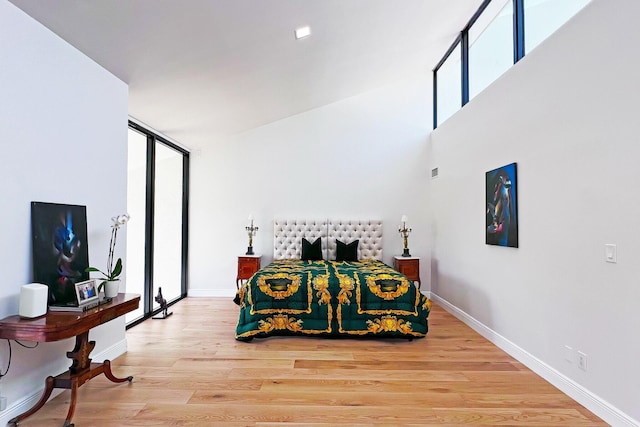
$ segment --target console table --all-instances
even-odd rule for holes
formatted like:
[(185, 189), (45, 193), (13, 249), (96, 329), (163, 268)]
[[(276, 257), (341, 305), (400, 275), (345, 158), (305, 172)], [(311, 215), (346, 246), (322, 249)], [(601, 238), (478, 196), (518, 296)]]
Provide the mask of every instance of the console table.
[(109, 360), (99, 363), (91, 363), (89, 356), (95, 345), (95, 341), (89, 341), (89, 331), (94, 327), (107, 322), (138, 308), (141, 295), (121, 293), (110, 302), (91, 309), (85, 312), (49, 312), (45, 315), (32, 319), (28, 319), (15, 315), (0, 320), (0, 338), (40, 342), (49, 342), (76, 337), (74, 350), (67, 352), (67, 357), (73, 360), (69, 370), (55, 377), (50, 376), (45, 379), (45, 389), (40, 399), (32, 408), (9, 421), (9, 425), (17, 426), (19, 422), (38, 411), (46, 402), (54, 388), (71, 389), (71, 399), (68, 413), (63, 427), (73, 427), (71, 420), (74, 414), (76, 405), (78, 388), (87, 381), (98, 375), (103, 374), (110, 380), (117, 383), (132, 381), (133, 377), (119, 378), (113, 375)]

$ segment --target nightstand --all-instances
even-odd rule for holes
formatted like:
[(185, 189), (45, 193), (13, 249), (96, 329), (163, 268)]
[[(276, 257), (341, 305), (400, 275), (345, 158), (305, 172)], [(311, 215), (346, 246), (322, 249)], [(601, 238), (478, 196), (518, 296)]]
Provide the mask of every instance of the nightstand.
[(412, 257), (394, 256), (394, 269), (403, 274), (409, 279), (415, 282), (418, 281), (418, 288), (420, 289), (421, 284), (420, 273), (420, 265), (419, 267), (420, 257)]
[(244, 255), (238, 256), (237, 273), (237, 277), (236, 281), (237, 289), (239, 289), (242, 281), (250, 279), (252, 275), (260, 269), (261, 255)]

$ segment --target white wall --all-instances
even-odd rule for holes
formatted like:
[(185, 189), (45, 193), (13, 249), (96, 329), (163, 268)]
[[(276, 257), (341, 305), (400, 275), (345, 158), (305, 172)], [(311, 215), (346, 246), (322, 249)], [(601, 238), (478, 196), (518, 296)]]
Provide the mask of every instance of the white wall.
[[(429, 251), (427, 210), (429, 205), (425, 201), (425, 183), (428, 179), (426, 138), (430, 129), (430, 107), (431, 97), (429, 73), (422, 78), (383, 88), (254, 129), (192, 154), (191, 161), (190, 283), (189, 295), (234, 295), (237, 256), (245, 253), (248, 242), (245, 228), (249, 214), (253, 214), (260, 229), (254, 239), (255, 252), (263, 254), (263, 266), (272, 259), (273, 219), (383, 219), (384, 261), (391, 264), (392, 257), (402, 253), (402, 240), (397, 230), (401, 215), (406, 213), (414, 230), (409, 239), (409, 247), (413, 256), (426, 256)], [(422, 277), (429, 277), (428, 263), (424, 263)]]
[[(640, 288), (638, 284), (640, 251), (640, 200), (635, 191), (640, 178), (640, 147), (638, 129), (640, 82), (638, 78), (640, 35), (637, 19), (640, 14), (640, 3), (633, 0), (595, 0), (431, 135), (431, 167), (439, 167), (440, 177), (433, 181), (430, 202), (433, 207), (433, 254), (432, 287), (434, 294), (528, 353), (577, 389), (591, 406), (613, 424), (630, 417), (640, 421), (640, 333)], [(486, 246), (484, 242), (484, 172), (512, 162), (518, 162), (519, 249)], [(572, 364), (564, 360), (564, 345), (588, 354), (587, 371), (578, 369), (575, 351)], [(618, 244), (618, 264), (605, 263), (605, 243)], [(612, 413), (600, 410), (608, 405)]]
[[(192, 155), (190, 263), (190, 295), (232, 295), (235, 289), (236, 257), (246, 250), (245, 218), (252, 212), (260, 228), (253, 245), (270, 262), (273, 218), (381, 218), (385, 226), (385, 262), (403, 249), (397, 227), (400, 216), (407, 213), (414, 229), (409, 241), (412, 254), (423, 257), (422, 278), (432, 273), (427, 257), (433, 253), (433, 290), (436, 296), (465, 312), (572, 381), (635, 419), (640, 419), (640, 371), (635, 361), (640, 351), (637, 273), (635, 258), (640, 257), (639, 200), (631, 192), (640, 175), (634, 161), (640, 152), (634, 125), (639, 113), (636, 99), (640, 85), (635, 76), (639, 61), (631, 48), (640, 46), (640, 31), (633, 27), (640, 5), (631, 0), (597, 0), (432, 134), (429, 148), (426, 139), (431, 124), (429, 72), (425, 77), (357, 96), (231, 137)], [(0, 1), (0, 138), (3, 166), (0, 171), (6, 244), (0, 247), (4, 284), (0, 290), (0, 318), (17, 312), (19, 287), (31, 280), (29, 202), (35, 200), (88, 205), (90, 259), (99, 264), (107, 253), (109, 217), (126, 210), (127, 86), (5, 1)], [(520, 249), (484, 246), (484, 172), (513, 161), (518, 162)], [(6, 423), (12, 407), (41, 390), (44, 378), (66, 369), (69, 363), (63, 354), (73, 346), (70, 340), (27, 350), (15, 346), (11, 370), (1, 383), (10, 407), (0, 420)], [(119, 319), (91, 332), (100, 354), (124, 341), (123, 320)], [(586, 373), (564, 360), (564, 344), (589, 354)], [(604, 243), (618, 244), (618, 264), (604, 263)], [(439, 166), (440, 177), (430, 181), (429, 170)], [(0, 346), (0, 364), (5, 368), (8, 354)]]
[[(87, 205), (90, 264), (105, 264), (108, 250), (110, 217), (126, 210), (127, 86), (7, 1), (0, 0), (0, 150), (2, 161), (0, 172), (1, 221), (3, 225), (3, 243), (0, 247), (2, 263), (2, 285), (0, 289), (0, 318), (18, 313), (20, 287), (32, 280), (30, 214), (30, 201), (39, 201)], [(2, 380), (2, 394), (8, 397), (8, 410), (0, 414), (0, 425), (39, 396), (46, 376), (59, 374), (71, 364), (64, 354), (73, 348), (73, 339), (51, 343), (42, 343), (35, 349), (28, 350), (14, 344), (10, 372)], [(90, 338), (98, 342), (92, 355), (107, 354), (115, 348), (121, 352), (124, 341), (124, 322), (119, 319), (91, 331)], [(8, 362), (8, 349), (5, 341), (0, 343), (0, 365), (3, 372)], [(124, 244), (117, 248), (118, 256), (124, 256)], [(124, 241), (125, 233), (118, 237)]]

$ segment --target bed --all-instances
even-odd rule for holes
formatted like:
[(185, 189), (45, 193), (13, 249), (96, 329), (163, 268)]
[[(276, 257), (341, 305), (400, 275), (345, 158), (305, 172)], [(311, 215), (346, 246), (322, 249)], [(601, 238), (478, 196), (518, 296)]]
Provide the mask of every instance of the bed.
[(236, 332), (236, 339), (243, 341), (277, 335), (377, 337), (400, 337), (412, 339), (426, 336), (428, 329), (427, 320), (432, 302), (421, 293), (412, 281), (382, 262), (382, 222), (370, 220), (362, 221), (340, 221), (276, 220), (274, 224), (274, 261), (257, 272), (238, 290), (234, 301), (241, 307)]

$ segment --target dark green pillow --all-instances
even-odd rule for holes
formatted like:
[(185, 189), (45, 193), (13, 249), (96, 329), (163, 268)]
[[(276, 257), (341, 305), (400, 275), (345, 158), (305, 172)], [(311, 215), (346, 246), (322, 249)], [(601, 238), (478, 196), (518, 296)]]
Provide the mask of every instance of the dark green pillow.
[(317, 238), (312, 244), (304, 238), (302, 238), (302, 251), (301, 260), (323, 260), (321, 242), (321, 238)]
[(336, 256), (336, 261), (358, 261), (358, 254), (357, 252), (358, 248), (359, 240), (355, 240), (348, 244), (346, 244), (339, 240), (336, 240), (337, 251)]

